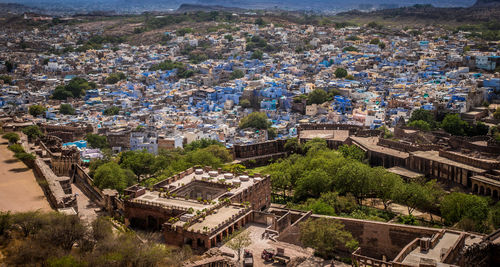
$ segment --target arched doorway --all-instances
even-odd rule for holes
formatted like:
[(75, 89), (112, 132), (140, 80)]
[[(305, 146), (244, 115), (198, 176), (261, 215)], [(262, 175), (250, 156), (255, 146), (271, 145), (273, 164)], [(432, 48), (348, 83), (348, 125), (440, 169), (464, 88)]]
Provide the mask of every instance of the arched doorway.
[(480, 186), (479, 191), (479, 195), (484, 195), (484, 193), (485, 191), (483, 186)]
[(475, 184), (473, 186), (473, 193), (477, 194), (478, 192), (478, 186), (479, 185)]

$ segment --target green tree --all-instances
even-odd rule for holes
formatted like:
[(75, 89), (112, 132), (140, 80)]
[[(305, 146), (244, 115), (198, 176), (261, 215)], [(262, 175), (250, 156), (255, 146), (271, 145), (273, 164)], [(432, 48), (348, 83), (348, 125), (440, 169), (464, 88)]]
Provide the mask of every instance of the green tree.
[(371, 38), (370, 44), (373, 44), (378, 45), (380, 43), (380, 39), (378, 38), (373, 38), (372, 40)]
[(500, 107), (496, 109), (493, 115), (496, 120), (500, 120)]
[(205, 151), (210, 153), (214, 156), (219, 159), (224, 163), (229, 162), (233, 160), (231, 153), (225, 147), (220, 145), (221, 144), (214, 144), (216, 145), (211, 145), (203, 149)]
[(237, 260), (239, 262), (241, 257), (241, 253), (243, 249), (251, 245), (252, 243), (250, 236), (250, 232), (246, 231), (242, 232), (236, 232), (232, 235), (232, 239), (230, 236), (230, 241), (226, 243), (226, 246), (231, 249), (235, 251), (238, 257)]
[(244, 73), (243, 71), (239, 69), (235, 69), (231, 74), (230, 76), (230, 80), (239, 79), (243, 78), (245, 74)]
[(384, 206), (384, 210), (387, 210), (388, 206), (392, 199), (394, 199), (397, 193), (404, 189), (404, 183), (400, 176), (389, 172), (382, 167), (372, 168), (372, 174), (371, 174), (373, 181), (373, 192), (377, 198), (381, 200)]
[(311, 153), (315, 153), (321, 150), (329, 149), (328, 148), (328, 147), (326, 142), (327, 141), (321, 138), (313, 138), (305, 143), (303, 147), (304, 152)]
[(24, 147), (23, 149), (22, 145), (18, 144), (11, 144), (13, 145), (9, 145), (8, 148), (10, 150), (16, 154), (18, 153), (22, 153), (25, 152)]
[(40, 115), (45, 114), (43, 113), (47, 110), (44, 106), (40, 105), (33, 105), (29, 107), (29, 114), (35, 117), (38, 117)]
[(429, 124), (430, 128), (433, 129), (436, 127), (436, 122), (433, 114), (431, 111), (423, 109), (418, 109), (413, 111), (409, 121), (411, 123), (415, 121), (423, 121)]
[(316, 89), (314, 90), (308, 94), (307, 99), (307, 104), (322, 104), (328, 100), (328, 94), (322, 89)]
[(331, 177), (323, 170), (315, 169), (308, 172), (302, 177), (298, 178), (295, 190), (295, 195), (294, 195), (297, 200), (302, 200), (306, 199), (310, 197), (317, 198), (323, 193), (327, 191), (332, 181)]
[(90, 133), (85, 136), (85, 139), (92, 148), (98, 148), (100, 149), (109, 148), (109, 144), (107, 141), (107, 140), (106, 136), (99, 135), (97, 134), (92, 134)]
[(125, 74), (122, 72), (117, 72), (115, 73), (111, 73), (106, 79), (106, 83), (109, 84), (115, 84), (121, 80), (125, 80), (126, 78)]
[(257, 49), (257, 50), (254, 51), (251, 56), (251, 59), (255, 59), (262, 60), (263, 56), (263, 52), (262, 51)]
[(352, 46), (348, 46), (343, 48), (343, 52), (357, 52), (358, 50), (356, 47)]
[(383, 132), (383, 138), (389, 139), (393, 137), (394, 136), (392, 132), (385, 126), (384, 125), (380, 127), (377, 129)]
[(453, 135), (459, 136), (463, 136), (467, 134), (466, 133), (469, 127), (468, 123), (464, 121), (460, 118), (458, 114), (447, 114), (441, 124), (441, 127), (447, 132)]
[(94, 89), (96, 88), (96, 84), (92, 82), (89, 82), (83, 78), (79, 77), (75, 77), (70, 80), (69, 84), (57, 86), (52, 94), (53, 99), (61, 100), (65, 100), (69, 97), (80, 98), (84, 94), (86, 90)]
[(441, 214), (447, 224), (453, 224), (459, 222), (465, 218), (473, 220), (477, 225), (487, 218), (488, 214), (488, 204), (487, 200), (478, 196), (455, 192), (452, 193), (443, 197), (441, 204)]
[(61, 100), (65, 100), (68, 98), (74, 97), (73, 96), (72, 92), (66, 91), (64, 86), (57, 86), (51, 96), (52, 99)]
[(340, 168), (334, 178), (334, 186), (337, 191), (342, 194), (351, 193), (353, 194), (359, 204), (362, 204), (363, 199), (367, 197), (372, 191), (373, 185), (373, 181), (371, 173), (371, 168), (367, 165), (364, 164), (357, 161), (348, 161), (345, 165)]
[(293, 138), (288, 139), (285, 144), (284, 147), (285, 150), (291, 153), (301, 153), (302, 149), (297, 137), (293, 137)]
[(338, 150), (345, 158), (349, 158), (354, 159), (361, 162), (365, 159), (365, 152), (361, 149), (358, 147), (354, 145), (341, 145), (338, 149)]
[(117, 163), (113, 162), (108, 162), (98, 167), (95, 172), (94, 179), (94, 183), (98, 188), (103, 189), (109, 188), (110, 189), (115, 189), (121, 192), (126, 188), (134, 184), (134, 175), (130, 171), (122, 169)]
[(47, 217), (48, 221), (42, 228), (38, 233), (36, 237), (37, 241), (43, 244), (51, 244), (62, 249), (67, 252), (71, 250), (75, 244), (83, 239), (86, 231), (86, 229), (78, 215), (66, 215), (59, 213), (53, 213)]
[(348, 74), (347, 70), (346, 70), (342, 68), (337, 68), (335, 72), (336, 73), (334, 73), (337, 78), (343, 78), (347, 76)]
[(240, 129), (252, 128), (259, 129), (267, 129), (271, 126), (271, 122), (269, 121), (267, 116), (266, 113), (262, 112), (252, 112), (247, 116), (241, 119), (239, 126)]
[(251, 106), (251, 102), (247, 99), (242, 99), (239, 104), (241, 104), (239, 105), (243, 108), (250, 108)]
[(47, 262), (48, 267), (65, 267), (69, 266), (76, 267), (85, 267), (86, 265), (72, 256), (70, 255), (66, 255), (68, 256), (57, 257), (53, 257), (48, 259)]
[(77, 112), (76, 111), (72, 106), (71, 104), (61, 104), (59, 110), (60, 113), (66, 115), (73, 115)]
[(299, 224), (300, 230), (300, 241), (304, 246), (314, 248), (316, 254), (326, 259), (332, 258), (340, 248), (345, 247), (352, 251), (353, 251), (358, 247), (358, 243), (348, 231), (344, 230), (344, 226), (340, 221), (326, 218), (320, 218), (318, 219), (309, 219)]
[(43, 134), (39, 126), (35, 125), (30, 125), (32, 126), (25, 127), (22, 131), (28, 138), (30, 141), (43, 136)]
[(268, 136), (268, 140), (273, 140), (275, 139), (277, 135), (277, 131), (276, 128), (271, 127), (269, 128), (268, 128), (267, 132)]
[(261, 26), (265, 26), (266, 24), (266, 22), (261, 18), (263, 17), (260, 17), (255, 20), (255, 24)]
[(5, 64), (5, 65), (7, 72), (12, 72), (14, 70), (15, 66), (15, 64), (14, 63), (10, 61), (6, 61)]
[(223, 147), (224, 145), (220, 142), (214, 139), (202, 138), (202, 139), (194, 141), (188, 144), (184, 147), (184, 150), (187, 152), (193, 151), (201, 149), (206, 148), (212, 145), (217, 145)]
[(3, 80), (4, 82), (4, 84), (11, 84), (12, 82), (12, 77), (8, 75), (0, 75), (0, 80)]
[(2, 136), (2, 138), (8, 140), (10, 144), (14, 144), (18, 142), (20, 139), (19, 135), (17, 133), (11, 132), (9, 133), (7, 133)]
[(246, 170), (246, 167), (244, 165), (238, 164), (232, 164), (228, 165), (225, 165), (223, 168), (223, 170), (238, 175), (242, 173)]
[(111, 116), (118, 115), (120, 110), (120, 107), (118, 106), (112, 106), (107, 108), (103, 111), (103, 115), (107, 116)]
[(429, 196), (427, 190), (420, 184), (415, 182), (411, 182), (404, 185), (401, 191), (396, 192), (394, 197), (397, 202), (406, 205), (408, 210), (410, 216), (414, 210), (419, 207), (425, 206), (428, 200), (429, 200)]
[(224, 37), (227, 41), (232, 42), (234, 38), (233, 37), (231, 34), (226, 34)]
[(425, 121), (421, 120), (414, 120), (408, 124), (408, 126), (413, 127), (419, 129), (423, 131), (430, 131), (431, 129), (431, 127), (429, 123)]
[(142, 176), (148, 176), (154, 173), (154, 168), (155, 158), (153, 154), (149, 153), (145, 150), (140, 151), (129, 151), (121, 153), (120, 161), (120, 165), (124, 168), (129, 169), (136, 175), (138, 181), (140, 181)]
[(11, 212), (0, 212), (0, 237), (3, 237), (12, 226), (12, 217), (10, 213)]
[(152, 65), (150, 68), (151, 71), (164, 70), (162, 71), (177, 69), (181, 68), (185, 68), (185, 66), (183, 63), (179, 62), (174, 62), (170, 60), (166, 60), (158, 64)]

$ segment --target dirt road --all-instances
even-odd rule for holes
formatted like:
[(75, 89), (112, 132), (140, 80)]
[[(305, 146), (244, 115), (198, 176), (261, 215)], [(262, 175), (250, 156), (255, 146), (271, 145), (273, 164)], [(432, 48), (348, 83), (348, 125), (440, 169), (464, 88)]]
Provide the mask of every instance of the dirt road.
[(34, 210), (48, 211), (52, 210), (35, 178), (33, 171), (27, 167), (24, 163), (14, 158), (14, 153), (7, 149), (7, 144), (3, 142), (0, 146), (0, 211), (7, 211), (18, 212)]

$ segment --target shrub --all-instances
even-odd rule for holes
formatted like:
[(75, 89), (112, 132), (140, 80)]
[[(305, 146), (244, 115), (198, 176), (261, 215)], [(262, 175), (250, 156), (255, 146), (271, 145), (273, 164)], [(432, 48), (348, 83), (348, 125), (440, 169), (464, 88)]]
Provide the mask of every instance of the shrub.
[(17, 133), (11, 132), (9, 133), (7, 133), (2, 136), (2, 138), (8, 140), (10, 144), (11, 143), (17, 143), (20, 139), (19, 135)]
[(8, 149), (12, 151), (17, 154), (17, 153), (21, 153), (25, 152), (23, 148), (20, 144), (13, 144), (9, 146)]

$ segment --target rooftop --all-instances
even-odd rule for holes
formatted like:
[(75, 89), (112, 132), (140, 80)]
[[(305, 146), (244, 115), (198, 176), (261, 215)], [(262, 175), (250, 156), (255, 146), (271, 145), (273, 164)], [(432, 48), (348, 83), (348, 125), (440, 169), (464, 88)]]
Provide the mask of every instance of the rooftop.
[(386, 170), (404, 177), (412, 178), (416, 178), (422, 176), (424, 176), (424, 174), (417, 172), (415, 172), (405, 168), (397, 166), (395, 166)]
[(206, 226), (208, 230), (216, 228), (227, 220), (229, 220), (244, 212), (246, 210), (243, 206), (228, 205), (215, 210), (214, 212), (205, 217), (205, 219), (191, 225), (188, 229), (190, 231), (203, 231)]
[[(435, 262), (441, 262), (443, 256), (449, 249), (453, 247), (453, 246), (460, 236), (460, 234), (450, 232), (446, 232), (435, 246), (427, 251), (421, 251), (421, 247), (419, 245), (407, 255), (402, 262), (404, 264), (416, 266), (419, 266), (421, 259), (429, 259), (437, 261)], [(441, 263), (438, 266), (450, 266), (452, 265)]]
[[(213, 208), (222, 199), (239, 193), (250, 187), (255, 183), (263, 179), (260, 177), (249, 177), (245, 175), (235, 176), (230, 173), (220, 173), (216, 171), (205, 171), (198, 169), (174, 182), (161, 185), (161, 188), (167, 190), (173, 194), (176, 193), (174, 198), (171, 194), (168, 198), (164, 196), (160, 197), (160, 192), (156, 191), (146, 190), (144, 194), (133, 199), (132, 202), (145, 202), (154, 205), (160, 205), (166, 208), (170, 207), (174, 208), (187, 209), (191, 208), (195, 211)], [(197, 200), (200, 198), (204, 200), (208, 200), (206, 204)]]
[(486, 171), (485, 170), (455, 161), (449, 159), (444, 157), (439, 156), (439, 151), (416, 151), (411, 153), (414, 154), (412, 155), (419, 157), (428, 159), (441, 163), (449, 165), (454, 166), (468, 170), (478, 173), (482, 173)]
[(389, 155), (400, 158), (407, 158), (409, 157), (409, 153), (381, 146), (378, 145), (379, 138), (377, 137), (350, 137), (353, 141), (357, 143), (366, 149), (371, 151)]

